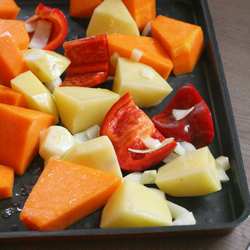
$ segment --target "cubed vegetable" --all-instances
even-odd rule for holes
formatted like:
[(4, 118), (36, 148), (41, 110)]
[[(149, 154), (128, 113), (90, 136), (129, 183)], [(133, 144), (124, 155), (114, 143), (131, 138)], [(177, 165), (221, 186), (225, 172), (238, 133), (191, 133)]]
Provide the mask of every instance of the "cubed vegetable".
[(83, 17), (87, 17), (91, 16), (94, 10), (103, 0), (94, 0), (88, 1), (90, 0), (70, 0), (70, 15), (73, 17), (81, 18)]
[(12, 168), (1, 165), (0, 166), (0, 200), (12, 197), (13, 188), (14, 182), (14, 171)]
[(0, 3), (0, 18), (3, 19), (15, 19), (19, 13), (20, 11), (20, 9), (14, 0), (1, 0)]
[(25, 98), (23, 95), (15, 91), (10, 88), (6, 87), (2, 85), (0, 85), (0, 103), (12, 105), (17, 106), (26, 107), (27, 105)]

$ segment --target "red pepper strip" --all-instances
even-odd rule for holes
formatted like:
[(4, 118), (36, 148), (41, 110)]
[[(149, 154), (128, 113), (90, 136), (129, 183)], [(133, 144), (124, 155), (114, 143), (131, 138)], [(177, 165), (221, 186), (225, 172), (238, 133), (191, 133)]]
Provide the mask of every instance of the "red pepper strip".
[(47, 45), (44, 49), (47, 50), (54, 50), (61, 46), (65, 40), (66, 37), (68, 33), (68, 24), (67, 20), (65, 16), (61, 10), (57, 8), (52, 8), (40, 3), (37, 7), (35, 11), (35, 15), (29, 19), (31, 21), (37, 19), (44, 19), (50, 21), (53, 25), (52, 33), (50, 37), (49, 41)]
[(147, 149), (146, 145), (143, 143), (143, 139), (150, 137), (162, 141), (166, 138), (157, 130), (148, 116), (140, 109), (136, 106), (130, 94), (125, 94), (119, 101), (114, 104), (106, 116), (101, 128), (101, 135), (107, 135), (113, 143), (122, 169), (129, 172), (140, 171), (150, 168), (160, 162), (171, 153), (176, 146), (176, 142), (175, 141), (151, 153), (141, 154), (131, 152), (127, 149), (141, 149), (139, 150)]
[(67, 75), (64, 80), (61, 86), (70, 86), (89, 87), (94, 87), (106, 81), (108, 76), (106, 72), (98, 72), (96, 73), (88, 73), (81, 75), (69, 76)]
[[(178, 90), (176, 94), (169, 104), (168, 104), (163, 112), (153, 117), (153, 121), (155, 125), (162, 134), (167, 137), (174, 137), (178, 141), (186, 141), (190, 142), (199, 148), (208, 145), (213, 141), (214, 135), (214, 128), (212, 116), (208, 106), (204, 100), (196, 89), (192, 84), (188, 84)], [(191, 109), (189, 108), (194, 107), (193, 111), (181, 120), (177, 121), (174, 117), (172, 113), (173, 109)]]

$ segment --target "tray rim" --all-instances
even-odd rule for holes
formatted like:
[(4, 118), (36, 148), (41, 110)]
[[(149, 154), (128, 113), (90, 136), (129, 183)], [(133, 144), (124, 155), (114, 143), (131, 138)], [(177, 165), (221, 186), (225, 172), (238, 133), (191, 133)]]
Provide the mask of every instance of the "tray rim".
[(234, 152), (239, 152), (234, 156), (237, 163), (237, 173), (242, 181), (238, 185), (241, 190), (247, 190), (248, 192), (241, 192), (244, 209), (240, 216), (229, 222), (214, 224), (186, 226), (160, 227), (139, 228), (105, 229), (98, 228), (94, 229), (70, 229), (61, 231), (45, 232), (28, 231), (16, 232), (6, 232), (0, 233), (0, 240), (18, 240), (41, 239), (91, 238), (100, 237), (118, 237), (139, 236), (168, 235), (175, 235), (192, 233), (193, 234), (197, 233), (212, 232), (212, 234), (218, 232), (227, 232), (232, 230), (241, 223), (248, 218), (250, 218), (250, 198), (248, 185), (243, 162), (238, 134), (229, 93), (219, 48), (215, 32), (214, 27), (207, 0), (199, 0), (201, 9), (207, 29), (207, 35), (210, 42), (210, 48), (212, 51), (215, 58), (215, 67), (220, 84), (219, 85), (225, 107), (225, 114), (232, 124), (229, 126), (230, 134), (234, 142), (232, 146)]

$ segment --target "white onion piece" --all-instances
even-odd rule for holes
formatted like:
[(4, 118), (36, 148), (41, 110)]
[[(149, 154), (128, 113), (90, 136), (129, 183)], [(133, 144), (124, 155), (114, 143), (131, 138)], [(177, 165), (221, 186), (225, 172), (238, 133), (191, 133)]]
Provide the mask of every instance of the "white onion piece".
[(141, 59), (144, 53), (144, 52), (136, 48), (132, 50), (131, 57), (130, 59), (136, 62), (140, 62)]
[(141, 181), (142, 173), (136, 172), (129, 174), (122, 179), (125, 181), (131, 181), (135, 182), (139, 184), (141, 184)]
[(35, 31), (30, 43), (29, 46), (31, 48), (43, 49), (47, 44), (49, 40), (51, 34), (52, 28), (52, 23), (48, 21), (44, 20), (38, 20), (37, 23)]
[(181, 144), (180, 145), (185, 149), (186, 153), (189, 152), (195, 151), (196, 149), (194, 145), (188, 142), (184, 141), (183, 141), (179, 143)]
[(142, 139), (142, 140), (146, 147), (150, 148), (148, 149), (153, 149), (158, 147), (161, 146), (161, 142), (157, 139), (155, 139), (151, 137), (146, 137), (148, 138)]
[(191, 109), (174, 109), (173, 108), (172, 113), (174, 117), (177, 121), (180, 120), (181, 120), (190, 114), (194, 109), (194, 107), (189, 108)]
[(119, 53), (115, 52), (114, 52), (111, 57), (110, 60), (111, 65), (114, 67), (116, 67), (118, 60), (120, 56)]
[(75, 141), (75, 143), (79, 144), (85, 142), (89, 140), (87, 136), (85, 131), (78, 133), (74, 135), (73, 136), (73, 137)]
[(25, 22), (25, 28), (28, 33), (32, 33), (33, 32), (36, 30), (37, 22), (38, 21), (31, 21), (29, 22)]
[(152, 22), (148, 22), (144, 28), (144, 30), (142, 32), (142, 36), (149, 36), (151, 33), (152, 26)]
[(223, 168), (218, 168), (217, 166), (217, 173), (218, 177), (221, 182), (226, 182), (230, 181), (229, 177), (228, 176)]
[(100, 127), (99, 125), (95, 125), (86, 130), (86, 134), (89, 140), (93, 139), (98, 137), (100, 132)]
[(155, 184), (156, 177), (157, 175), (157, 171), (155, 170), (149, 170), (142, 173), (141, 181), (141, 184), (145, 185), (148, 184)]
[(138, 149), (134, 149), (128, 148), (128, 151), (132, 153), (143, 154), (151, 153), (160, 149), (168, 144), (172, 143), (174, 140), (174, 138), (168, 138), (166, 139), (162, 142), (161, 143), (157, 148), (151, 149), (153, 148), (142, 150)]
[(167, 164), (179, 157), (179, 155), (173, 152), (162, 161)]
[(52, 81), (53, 82), (47, 83), (46, 84), (46, 85), (51, 92), (53, 93), (54, 89), (58, 87), (62, 84), (62, 81), (60, 77), (57, 78)]
[(184, 147), (178, 142), (177, 143), (177, 144), (174, 150), (175, 153), (181, 156), (181, 155), (185, 155), (186, 153), (186, 151)]
[(187, 134), (189, 132), (190, 126), (191, 125), (186, 125), (184, 128), (184, 130)]
[(224, 169), (226, 171), (230, 169), (230, 165), (229, 158), (225, 156), (221, 156), (217, 158), (216, 159), (216, 163), (217, 167)]

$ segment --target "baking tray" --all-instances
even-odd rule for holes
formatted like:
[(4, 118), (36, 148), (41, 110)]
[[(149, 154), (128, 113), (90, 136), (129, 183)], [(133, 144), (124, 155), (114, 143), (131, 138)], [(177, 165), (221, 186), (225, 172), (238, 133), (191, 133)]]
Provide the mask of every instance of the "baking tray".
[[(42, 170), (43, 165), (43, 161), (38, 157), (34, 160), (26, 174), (22, 177), (17, 177), (15, 181), (14, 198), (0, 202), (0, 240), (74, 238), (118, 237), (125, 236), (165, 236), (185, 234), (196, 234), (207, 233), (212, 234), (229, 232), (246, 219), (250, 211), (249, 193), (241, 155), (239, 142), (237, 134), (227, 87), (220, 56), (210, 15), (207, 2), (206, 0), (158, 0), (158, 13), (200, 25), (204, 31), (206, 39), (206, 47), (202, 57), (193, 73), (176, 77), (171, 75), (168, 81), (175, 90), (179, 87), (186, 83), (193, 83), (205, 98), (211, 108), (215, 124), (216, 132), (216, 136), (214, 142), (210, 147), (215, 156), (226, 155), (230, 157), (231, 165), (231, 169), (229, 173), (230, 178), (230, 182), (223, 184), (223, 190), (219, 192), (204, 197), (188, 198), (168, 198), (194, 212), (197, 221), (197, 225), (191, 226), (167, 227), (124, 229), (102, 229), (98, 228), (100, 216), (100, 210), (75, 224), (66, 230), (57, 232), (46, 232), (44, 233), (29, 231), (22, 225), (18, 218), (21, 209), (28, 195)], [(87, 26), (88, 20), (74, 20), (69, 17), (70, 27), (70, 32), (68, 40), (84, 36), (84, 27)], [(33, 1), (21, 0), (17, 3), (22, 7), (21, 18), (26, 18), (32, 14), (39, 1)], [(68, 5), (68, 1), (61, 0), (59, 1), (42, 1), (46, 4), (63, 9), (67, 15)], [(158, 107), (145, 110), (150, 116), (156, 113), (163, 109), (169, 96)], [(111, 83), (106, 83), (106, 87), (111, 85)]]

